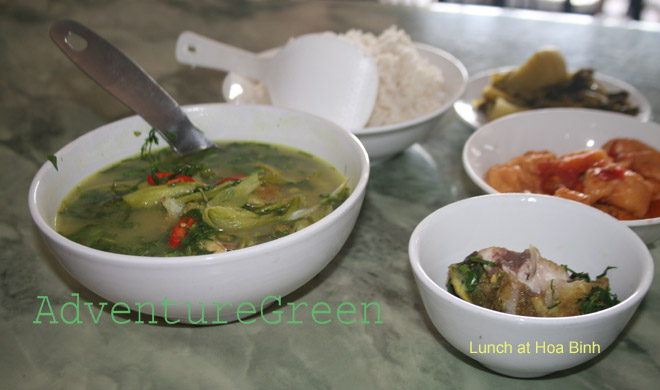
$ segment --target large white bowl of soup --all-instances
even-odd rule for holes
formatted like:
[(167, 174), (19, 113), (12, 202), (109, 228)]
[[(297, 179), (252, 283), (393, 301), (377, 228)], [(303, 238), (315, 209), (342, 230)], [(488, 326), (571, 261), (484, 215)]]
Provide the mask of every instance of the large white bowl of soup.
[[(447, 205), (429, 215), (414, 229), (409, 244), (409, 255), (413, 272), (425, 309), (434, 326), (446, 341), (467, 357), (498, 373), (515, 377), (537, 377), (578, 366), (605, 353), (624, 329), (652, 283), (654, 266), (649, 250), (639, 237), (614, 218), (591, 207), (553, 196), (532, 194), (490, 194), (470, 198)], [(461, 292), (467, 290), (469, 302)], [(591, 285), (584, 276), (590, 274)], [(456, 270), (461, 283), (456, 283)]]
[[(356, 137), (333, 123), (307, 114), (265, 106), (210, 104), (184, 107), (191, 120), (210, 139), (220, 143), (221, 149), (208, 153), (217, 160), (189, 164), (203, 167), (195, 171), (162, 173), (158, 169), (146, 170), (139, 156), (152, 127), (139, 117), (133, 116), (98, 128), (78, 138), (54, 154), (56, 165), (47, 161), (36, 174), (29, 191), (29, 205), (32, 216), (45, 241), (61, 264), (73, 277), (100, 297), (135, 312), (148, 320), (157, 315), (167, 323), (222, 324), (261, 314), (264, 308), (300, 287), (316, 275), (335, 257), (351, 232), (361, 207), (369, 174), (368, 154)], [(116, 173), (110, 187), (119, 194), (114, 198), (100, 202), (93, 199), (94, 191), (76, 195), (76, 190), (91, 184), (103, 192), (109, 185), (85, 179), (100, 172), (104, 175)], [(136, 212), (115, 220), (103, 219), (116, 202), (125, 213)], [(210, 231), (209, 235), (188, 248), (187, 241)], [(129, 234), (108, 229), (110, 225), (132, 229)], [(155, 146), (148, 158), (163, 153)], [(98, 211), (84, 207), (99, 203)], [(198, 189), (182, 194), (175, 194), (193, 187)], [(334, 183), (320, 190), (315, 186)], [(243, 229), (254, 227), (258, 229), (242, 233)]]
[(513, 114), (486, 124), (473, 133), (465, 143), (462, 156), (465, 170), (474, 183), (486, 193), (513, 192), (541, 193), (564, 197), (590, 205), (614, 216), (634, 231), (649, 245), (660, 238), (660, 125), (653, 122), (643, 123), (630, 116), (590, 109), (553, 108)]

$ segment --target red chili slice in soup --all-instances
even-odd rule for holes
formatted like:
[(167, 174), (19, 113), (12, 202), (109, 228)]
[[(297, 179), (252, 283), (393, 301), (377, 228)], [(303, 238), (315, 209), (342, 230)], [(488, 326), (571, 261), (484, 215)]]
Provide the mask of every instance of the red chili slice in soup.
[(195, 218), (186, 217), (182, 217), (180, 221), (173, 227), (170, 237), (169, 244), (172, 249), (179, 246), (186, 235), (195, 222)]
[[(165, 178), (169, 178), (173, 176), (173, 173), (163, 172), (159, 172), (155, 174), (159, 182), (157, 184), (156, 181), (151, 174), (148, 176), (147, 181), (150, 185), (156, 185), (161, 184), (160, 181)], [(169, 184), (183, 182), (195, 182), (194, 178), (185, 175), (177, 174), (174, 178), (164, 183), (165, 184)]]
[[(164, 178), (168, 178), (172, 176), (172, 173), (162, 172), (158, 172), (157, 174), (156, 172), (156, 177), (159, 181)], [(147, 179), (147, 182), (151, 185), (157, 185), (157, 184), (152, 175), (150, 174)]]
[(243, 176), (245, 175), (239, 174), (238, 175), (231, 177), (227, 177), (222, 179), (215, 184), (218, 185), (219, 185), (226, 182), (231, 181), (237, 180), (245, 177)]
[(195, 182), (194, 178), (184, 175), (180, 174), (176, 176), (175, 177), (175, 178), (168, 181), (164, 184), (169, 184), (183, 182)]

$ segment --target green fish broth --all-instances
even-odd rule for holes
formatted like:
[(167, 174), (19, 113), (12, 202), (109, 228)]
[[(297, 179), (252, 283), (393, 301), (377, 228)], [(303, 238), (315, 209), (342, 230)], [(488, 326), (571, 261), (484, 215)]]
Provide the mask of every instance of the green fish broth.
[(76, 242), (100, 250), (117, 253), (144, 256), (178, 256), (195, 255), (235, 250), (263, 243), (291, 234), (308, 226), (319, 220), (343, 203), (350, 193), (346, 178), (329, 163), (302, 151), (279, 145), (248, 142), (221, 143), (219, 150), (208, 150), (188, 156), (180, 156), (169, 148), (162, 149), (130, 158), (110, 166), (84, 180), (65, 197), (58, 210), (55, 226), (59, 233)]

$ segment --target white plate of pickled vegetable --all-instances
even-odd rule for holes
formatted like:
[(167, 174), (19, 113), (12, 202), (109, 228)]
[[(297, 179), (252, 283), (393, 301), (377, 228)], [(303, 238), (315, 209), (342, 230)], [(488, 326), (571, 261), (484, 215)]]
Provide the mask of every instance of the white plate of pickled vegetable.
[(545, 49), (535, 53), (523, 66), (508, 66), (491, 69), (477, 73), (468, 80), (465, 93), (454, 105), (454, 109), (462, 120), (470, 126), (477, 128), (495, 119), (512, 113), (540, 108), (565, 107), (598, 109), (636, 116), (642, 122), (650, 121), (652, 114), (650, 102), (633, 86), (619, 79), (596, 72), (591, 69), (585, 68), (570, 72), (566, 70), (566, 64), (560, 53), (554, 49)]

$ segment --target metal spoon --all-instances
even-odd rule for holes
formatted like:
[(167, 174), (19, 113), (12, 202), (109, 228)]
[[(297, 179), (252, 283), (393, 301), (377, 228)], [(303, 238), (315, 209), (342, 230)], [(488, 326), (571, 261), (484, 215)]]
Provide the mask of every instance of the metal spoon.
[(68, 19), (55, 23), (50, 30), (50, 35), (55, 44), (63, 51), (65, 55), (85, 73), (115, 97), (134, 111), (154, 127), (178, 154), (185, 154), (209, 148), (214, 148), (218, 146), (210, 141), (192, 124), (187, 116), (173, 98), (166, 93), (144, 70), (117, 48), (80, 23)]

